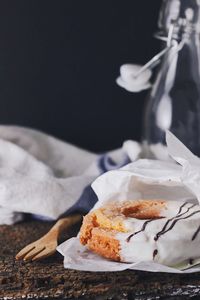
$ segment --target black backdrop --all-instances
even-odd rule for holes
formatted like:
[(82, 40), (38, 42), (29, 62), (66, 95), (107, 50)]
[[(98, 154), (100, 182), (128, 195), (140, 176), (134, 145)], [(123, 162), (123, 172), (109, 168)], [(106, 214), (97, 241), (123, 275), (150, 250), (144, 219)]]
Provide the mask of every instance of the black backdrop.
[(0, 0), (0, 123), (7, 124), (14, 124), (36, 128), (82, 147), (95, 151), (103, 151), (117, 147), (126, 139), (134, 139), (139, 140), (141, 133), (141, 126), (142, 112), (147, 92), (136, 94), (129, 93), (117, 86), (115, 80), (118, 75), (120, 64), (131, 62), (144, 63), (159, 50), (159, 43), (152, 36), (157, 27), (157, 19), (161, 0), (124, 0), (103, 0), (99, 1), (75, 0), (55, 1), (35, 0), (18, 1)]

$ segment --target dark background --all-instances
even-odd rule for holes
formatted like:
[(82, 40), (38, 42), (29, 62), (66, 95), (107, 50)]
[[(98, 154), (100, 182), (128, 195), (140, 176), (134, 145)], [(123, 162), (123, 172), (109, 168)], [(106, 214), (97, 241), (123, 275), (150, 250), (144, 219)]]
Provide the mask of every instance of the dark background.
[(154, 55), (159, 49), (159, 42), (152, 37), (157, 27), (157, 19), (161, 0), (133, 0), (129, 1), (113, 0), (89, 1), (85, 0), (45, 1), (28, 0), (24, 1), (13, 1), (5, 0), (0, 2), (0, 123), (26, 126), (36, 128), (82, 147), (95, 151), (103, 151), (120, 146), (125, 139), (134, 139), (139, 140), (141, 135), (142, 111), (148, 92), (144, 92), (137, 94), (129, 93), (116, 85), (115, 80), (118, 75), (120, 65), (124, 63), (144, 63)]

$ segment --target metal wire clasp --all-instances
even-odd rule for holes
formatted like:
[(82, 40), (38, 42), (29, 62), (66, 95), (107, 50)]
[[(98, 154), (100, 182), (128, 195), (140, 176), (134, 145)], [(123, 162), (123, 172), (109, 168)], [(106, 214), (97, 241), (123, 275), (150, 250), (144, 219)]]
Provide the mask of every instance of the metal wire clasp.
[(143, 66), (141, 68), (135, 75), (134, 73), (134, 78), (136, 78), (141, 75), (144, 71), (148, 69), (152, 69), (159, 64), (161, 59), (172, 47), (176, 47), (177, 45), (177, 43), (173, 43), (172, 38), (174, 28), (174, 24), (172, 23), (169, 28), (168, 35), (165, 39), (167, 45), (166, 48), (165, 48), (157, 54)]

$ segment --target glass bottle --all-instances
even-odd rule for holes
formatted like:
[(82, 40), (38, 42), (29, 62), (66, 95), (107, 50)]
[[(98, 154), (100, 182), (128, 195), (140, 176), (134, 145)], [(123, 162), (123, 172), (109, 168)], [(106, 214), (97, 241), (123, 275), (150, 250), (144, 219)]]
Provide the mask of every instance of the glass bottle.
[(169, 130), (175, 134), (194, 154), (200, 156), (200, 0), (164, 0), (161, 8), (159, 20), (159, 33), (156, 35), (169, 46), (169, 50), (164, 55), (154, 82), (151, 92), (147, 101), (144, 118), (143, 138), (144, 154), (145, 157), (152, 157), (164, 159), (167, 158), (165, 143), (165, 131)]

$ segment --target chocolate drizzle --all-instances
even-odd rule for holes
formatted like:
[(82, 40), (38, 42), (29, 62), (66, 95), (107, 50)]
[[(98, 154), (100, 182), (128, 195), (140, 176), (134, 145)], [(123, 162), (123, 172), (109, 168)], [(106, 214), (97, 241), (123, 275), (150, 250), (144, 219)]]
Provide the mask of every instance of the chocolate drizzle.
[[(169, 231), (172, 230), (176, 223), (181, 220), (189, 218), (198, 213), (200, 213), (200, 210), (195, 211), (192, 213), (184, 217), (181, 217), (188, 213), (191, 209), (197, 205), (198, 204), (193, 204), (184, 211), (186, 212), (182, 212), (183, 208), (190, 202), (184, 202), (180, 207), (178, 213), (174, 217), (167, 220), (162, 229), (160, 232), (158, 232), (154, 238), (155, 241), (157, 241), (161, 235), (163, 235)], [(151, 222), (159, 219), (164, 217), (159, 217), (161, 218), (151, 219), (144, 222), (142, 228), (138, 231), (135, 232), (129, 236), (128, 237), (126, 241), (129, 242), (132, 237), (141, 232), (145, 231), (147, 225)], [(192, 237), (192, 240), (194, 240), (200, 231), (200, 225), (197, 230), (195, 232)], [(158, 251), (156, 248), (153, 253), (153, 258), (157, 255)], [(167, 227), (171, 221), (172, 221), (171, 225), (170, 225), (167, 230)]]
[(188, 202), (184, 202), (180, 207), (178, 213), (177, 214), (178, 216), (181, 212), (183, 208), (187, 203), (188, 205)]
[(190, 258), (189, 260), (189, 264), (192, 265), (193, 265), (194, 261), (194, 259)]
[(200, 226), (199, 226), (193, 235), (191, 240), (193, 241), (197, 236), (200, 231)]
[(185, 219), (186, 219), (193, 216), (194, 215), (198, 213), (200, 213), (200, 210), (198, 210), (194, 212), (189, 215), (186, 216), (186, 217), (175, 219), (167, 230), (159, 232), (155, 237), (154, 240), (157, 241), (159, 237), (172, 229), (178, 221)]
[[(141, 230), (138, 231), (132, 234), (127, 238), (127, 242), (129, 242), (132, 237), (137, 234), (145, 230), (148, 223), (149, 223), (153, 221), (158, 219), (151, 219), (149, 220), (148, 220), (145, 222), (144, 223), (141, 229)], [(181, 205), (177, 214), (176, 217), (180, 214), (183, 208), (187, 203), (188, 205), (188, 202), (186, 202)], [(172, 219), (168, 220), (164, 226), (162, 230), (162, 231), (166, 229), (166, 227), (170, 221), (170, 220), (174, 219), (173, 217)]]
[[(181, 213), (182, 209), (188, 202), (186, 202), (180, 207), (179, 211), (176, 216), (167, 220), (167, 221), (160, 232), (158, 232), (154, 238), (155, 241), (157, 241), (161, 235), (162, 235), (171, 230), (179, 220), (188, 218), (188, 217), (192, 215), (190, 215), (184, 218), (179, 218), (189, 212), (189, 210), (193, 208), (193, 207), (197, 205), (198, 204), (193, 204), (189, 207), (187, 209), (185, 212)], [(173, 221), (170, 227), (166, 230), (167, 226), (171, 221)]]
[(148, 223), (149, 223), (157, 219), (151, 219), (146, 221), (145, 221), (141, 229), (141, 230), (138, 231), (132, 234), (127, 238), (127, 242), (129, 242), (132, 237), (137, 234), (145, 230), (146, 227)]
[(158, 250), (156, 248), (153, 252), (153, 260), (154, 260), (156, 255), (158, 254)]

